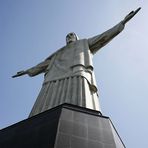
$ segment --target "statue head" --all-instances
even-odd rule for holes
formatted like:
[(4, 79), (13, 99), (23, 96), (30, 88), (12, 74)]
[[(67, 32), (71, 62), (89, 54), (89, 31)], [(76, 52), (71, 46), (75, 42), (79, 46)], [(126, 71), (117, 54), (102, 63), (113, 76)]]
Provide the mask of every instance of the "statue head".
[(66, 40), (67, 45), (68, 44), (77, 40), (79, 40), (78, 36), (73, 32), (72, 32), (68, 34), (67, 33)]

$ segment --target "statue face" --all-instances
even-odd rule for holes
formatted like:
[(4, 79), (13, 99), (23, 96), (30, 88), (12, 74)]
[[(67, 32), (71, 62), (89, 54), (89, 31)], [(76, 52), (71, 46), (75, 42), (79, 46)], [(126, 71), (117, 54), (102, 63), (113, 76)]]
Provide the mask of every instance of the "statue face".
[(66, 43), (68, 44), (77, 40), (78, 40), (78, 38), (76, 34), (74, 33), (69, 33), (66, 37)]

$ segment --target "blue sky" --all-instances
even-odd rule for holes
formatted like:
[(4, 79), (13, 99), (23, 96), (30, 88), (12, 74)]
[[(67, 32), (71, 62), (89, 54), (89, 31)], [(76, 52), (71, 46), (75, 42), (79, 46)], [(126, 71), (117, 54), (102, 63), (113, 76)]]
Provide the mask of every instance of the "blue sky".
[(0, 128), (3, 128), (27, 118), (39, 92), (43, 81), (43, 74), (32, 78), (25, 76), (14, 79), (11, 78), (17, 71), (24, 70), (37, 64), (43, 60), (58, 49), (65, 45), (65, 38), (66, 34), (73, 31), (78, 34), (79, 38), (88, 38), (103, 32), (115, 25), (120, 21), (132, 10), (142, 7), (141, 11), (127, 24), (123, 32), (97, 53), (94, 57), (93, 62), (94, 60), (95, 73), (99, 90), (100, 101), (103, 114), (110, 117), (126, 146), (130, 148), (148, 147), (147, 139), (148, 135), (148, 108), (148, 63), (148, 45), (147, 40), (148, 28), (147, 30), (148, 23), (147, 19), (148, 11), (148, 1), (128, 0), (64, 0), (60, 1), (56, 0), (0, 0), (0, 65), (1, 69), (0, 80), (0, 95)]

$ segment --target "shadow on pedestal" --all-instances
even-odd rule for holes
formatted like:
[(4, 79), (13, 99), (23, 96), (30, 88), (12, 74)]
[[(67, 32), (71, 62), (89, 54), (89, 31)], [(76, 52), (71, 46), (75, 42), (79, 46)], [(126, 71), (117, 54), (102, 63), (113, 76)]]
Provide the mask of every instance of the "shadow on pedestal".
[(0, 148), (125, 148), (123, 143), (116, 131), (112, 123), (109, 118), (101, 115), (100, 112), (69, 104), (64, 104), (49, 110), (27, 119), (8, 127), (4, 129), (0, 130)]

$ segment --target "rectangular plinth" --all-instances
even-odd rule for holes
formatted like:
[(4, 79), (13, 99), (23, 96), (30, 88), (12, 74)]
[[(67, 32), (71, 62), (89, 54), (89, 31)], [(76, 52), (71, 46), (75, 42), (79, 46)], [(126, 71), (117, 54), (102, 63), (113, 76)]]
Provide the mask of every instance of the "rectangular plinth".
[(88, 148), (124, 148), (124, 145), (108, 117), (102, 116), (99, 112), (80, 107), (68, 104), (64, 104), (47, 111), (25, 120), (4, 129), (0, 131), (0, 148), (57, 148), (83, 148), (81, 147)]

